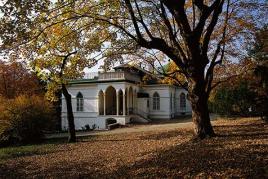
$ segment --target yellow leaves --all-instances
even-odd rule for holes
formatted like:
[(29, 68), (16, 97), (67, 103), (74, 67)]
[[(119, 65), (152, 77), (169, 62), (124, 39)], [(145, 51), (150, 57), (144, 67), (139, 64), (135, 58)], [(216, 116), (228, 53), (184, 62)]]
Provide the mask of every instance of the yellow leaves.
[(177, 65), (172, 61), (167, 65), (166, 73), (169, 74), (173, 74), (169, 76), (172, 76), (170, 77), (166, 77), (162, 80), (159, 82), (165, 84), (170, 84), (170, 85), (174, 84), (178, 84), (178, 80), (180, 83), (181, 84), (183, 84), (187, 81), (186, 80), (185, 76), (181, 73), (178, 71), (180, 71)]

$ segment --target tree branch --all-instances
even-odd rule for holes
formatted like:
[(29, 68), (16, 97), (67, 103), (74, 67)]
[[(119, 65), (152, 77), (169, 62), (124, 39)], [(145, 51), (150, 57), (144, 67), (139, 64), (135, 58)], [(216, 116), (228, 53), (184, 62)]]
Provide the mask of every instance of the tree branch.
[(202, 49), (202, 53), (205, 54), (207, 53), (209, 43), (211, 35), (218, 21), (220, 13), (222, 12), (223, 4), (224, 4), (224, 0), (217, 0), (211, 5), (210, 9), (214, 9), (213, 12), (212, 19), (210, 23), (207, 28), (207, 30), (204, 37)]
[(59, 75), (59, 76), (61, 80), (63, 76), (63, 72), (65, 68), (65, 66), (67, 63), (68, 58), (72, 55), (77, 53), (77, 51), (76, 51), (69, 53), (66, 55), (60, 57), (63, 57), (63, 59), (60, 70)]
[(138, 11), (138, 13), (140, 18), (140, 22), (144, 28), (149, 37), (152, 39), (153, 37), (151, 33), (148, 28), (144, 22), (140, 9), (138, 4), (136, 0), (135, 0), (135, 4)]
[(176, 22), (180, 28), (180, 29), (182, 33), (184, 38), (187, 38), (190, 33), (191, 35), (191, 28), (188, 21), (186, 13), (184, 8), (185, 2), (185, 0), (160, 0), (169, 10), (174, 17), (176, 21)]

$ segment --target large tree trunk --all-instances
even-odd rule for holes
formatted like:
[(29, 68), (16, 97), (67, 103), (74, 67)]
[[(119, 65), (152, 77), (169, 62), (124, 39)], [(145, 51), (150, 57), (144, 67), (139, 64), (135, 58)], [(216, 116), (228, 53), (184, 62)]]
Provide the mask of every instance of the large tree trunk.
[(191, 103), (192, 107), (192, 117), (194, 125), (194, 130), (197, 138), (202, 139), (206, 137), (211, 137), (215, 136), (215, 134), (212, 126), (210, 120), (209, 112), (208, 107), (208, 96), (209, 96), (205, 90), (205, 81), (202, 74), (198, 73), (200, 74), (195, 78), (190, 78), (189, 83), (188, 89), (189, 91), (189, 99)]
[(75, 128), (73, 112), (72, 107), (71, 95), (69, 93), (65, 85), (66, 84), (62, 84), (62, 89), (64, 97), (65, 97), (67, 109), (67, 115), (68, 125), (68, 129), (69, 135), (68, 142), (76, 142), (76, 137)]

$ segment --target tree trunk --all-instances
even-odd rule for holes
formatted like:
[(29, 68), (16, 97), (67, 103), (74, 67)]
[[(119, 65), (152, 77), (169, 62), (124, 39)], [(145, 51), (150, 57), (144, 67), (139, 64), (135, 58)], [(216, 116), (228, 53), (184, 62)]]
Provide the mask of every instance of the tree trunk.
[(67, 109), (67, 113), (68, 127), (69, 136), (68, 141), (69, 143), (74, 142), (76, 142), (76, 137), (75, 128), (73, 112), (72, 107), (71, 95), (69, 93), (65, 85), (66, 84), (62, 84), (62, 89), (64, 97), (65, 97)]
[(205, 90), (205, 80), (203, 79), (203, 75), (199, 74), (201, 75), (198, 75), (198, 78), (190, 78), (189, 83), (189, 99), (191, 103), (192, 107), (192, 117), (194, 125), (194, 130), (196, 137), (197, 138), (202, 139), (207, 137), (211, 137), (215, 136), (215, 134), (212, 126), (210, 120), (209, 112), (208, 107), (208, 95)]

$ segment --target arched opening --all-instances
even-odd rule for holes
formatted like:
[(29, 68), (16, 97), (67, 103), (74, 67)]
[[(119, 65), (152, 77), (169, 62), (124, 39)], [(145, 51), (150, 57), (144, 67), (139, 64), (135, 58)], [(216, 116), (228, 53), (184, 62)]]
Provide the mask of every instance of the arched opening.
[(158, 93), (156, 91), (153, 95), (153, 110), (160, 110), (160, 97)]
[(77, 109), (76, 107), (77, 111), (83, 111), (84, 109), (84, 103), (83, 96), (81, 92), (79, 92), (76, 97), (77, 99)]
[(129, 89), (129, 114), (133, 114), (133, 90), (131, 86)]
[(118, 91), (119, 103), (119, 115), (123, 115), (123, 93), (121, 89)]
[(128, 113), (128, 90), (126, 87), (125, 92), (125, 110), (126, 114), (125, 115), (129, 114)]
[(186, 109), (186, 95), (183, 93), (181, 93), (180, 96), (180, 107), (181, 111), (185, 111)]
[(105, 94), (105, 100), (106, 108), (105, 106), (106, 111), (106, 115), (116, 115), (116, 90), (111, 86), (110, 86), (106, 89)]
[(100, 92), (99, 90), (98, 100), (99, 114), (100, 115), (104, 115), (104, 94), (102, 90)]

